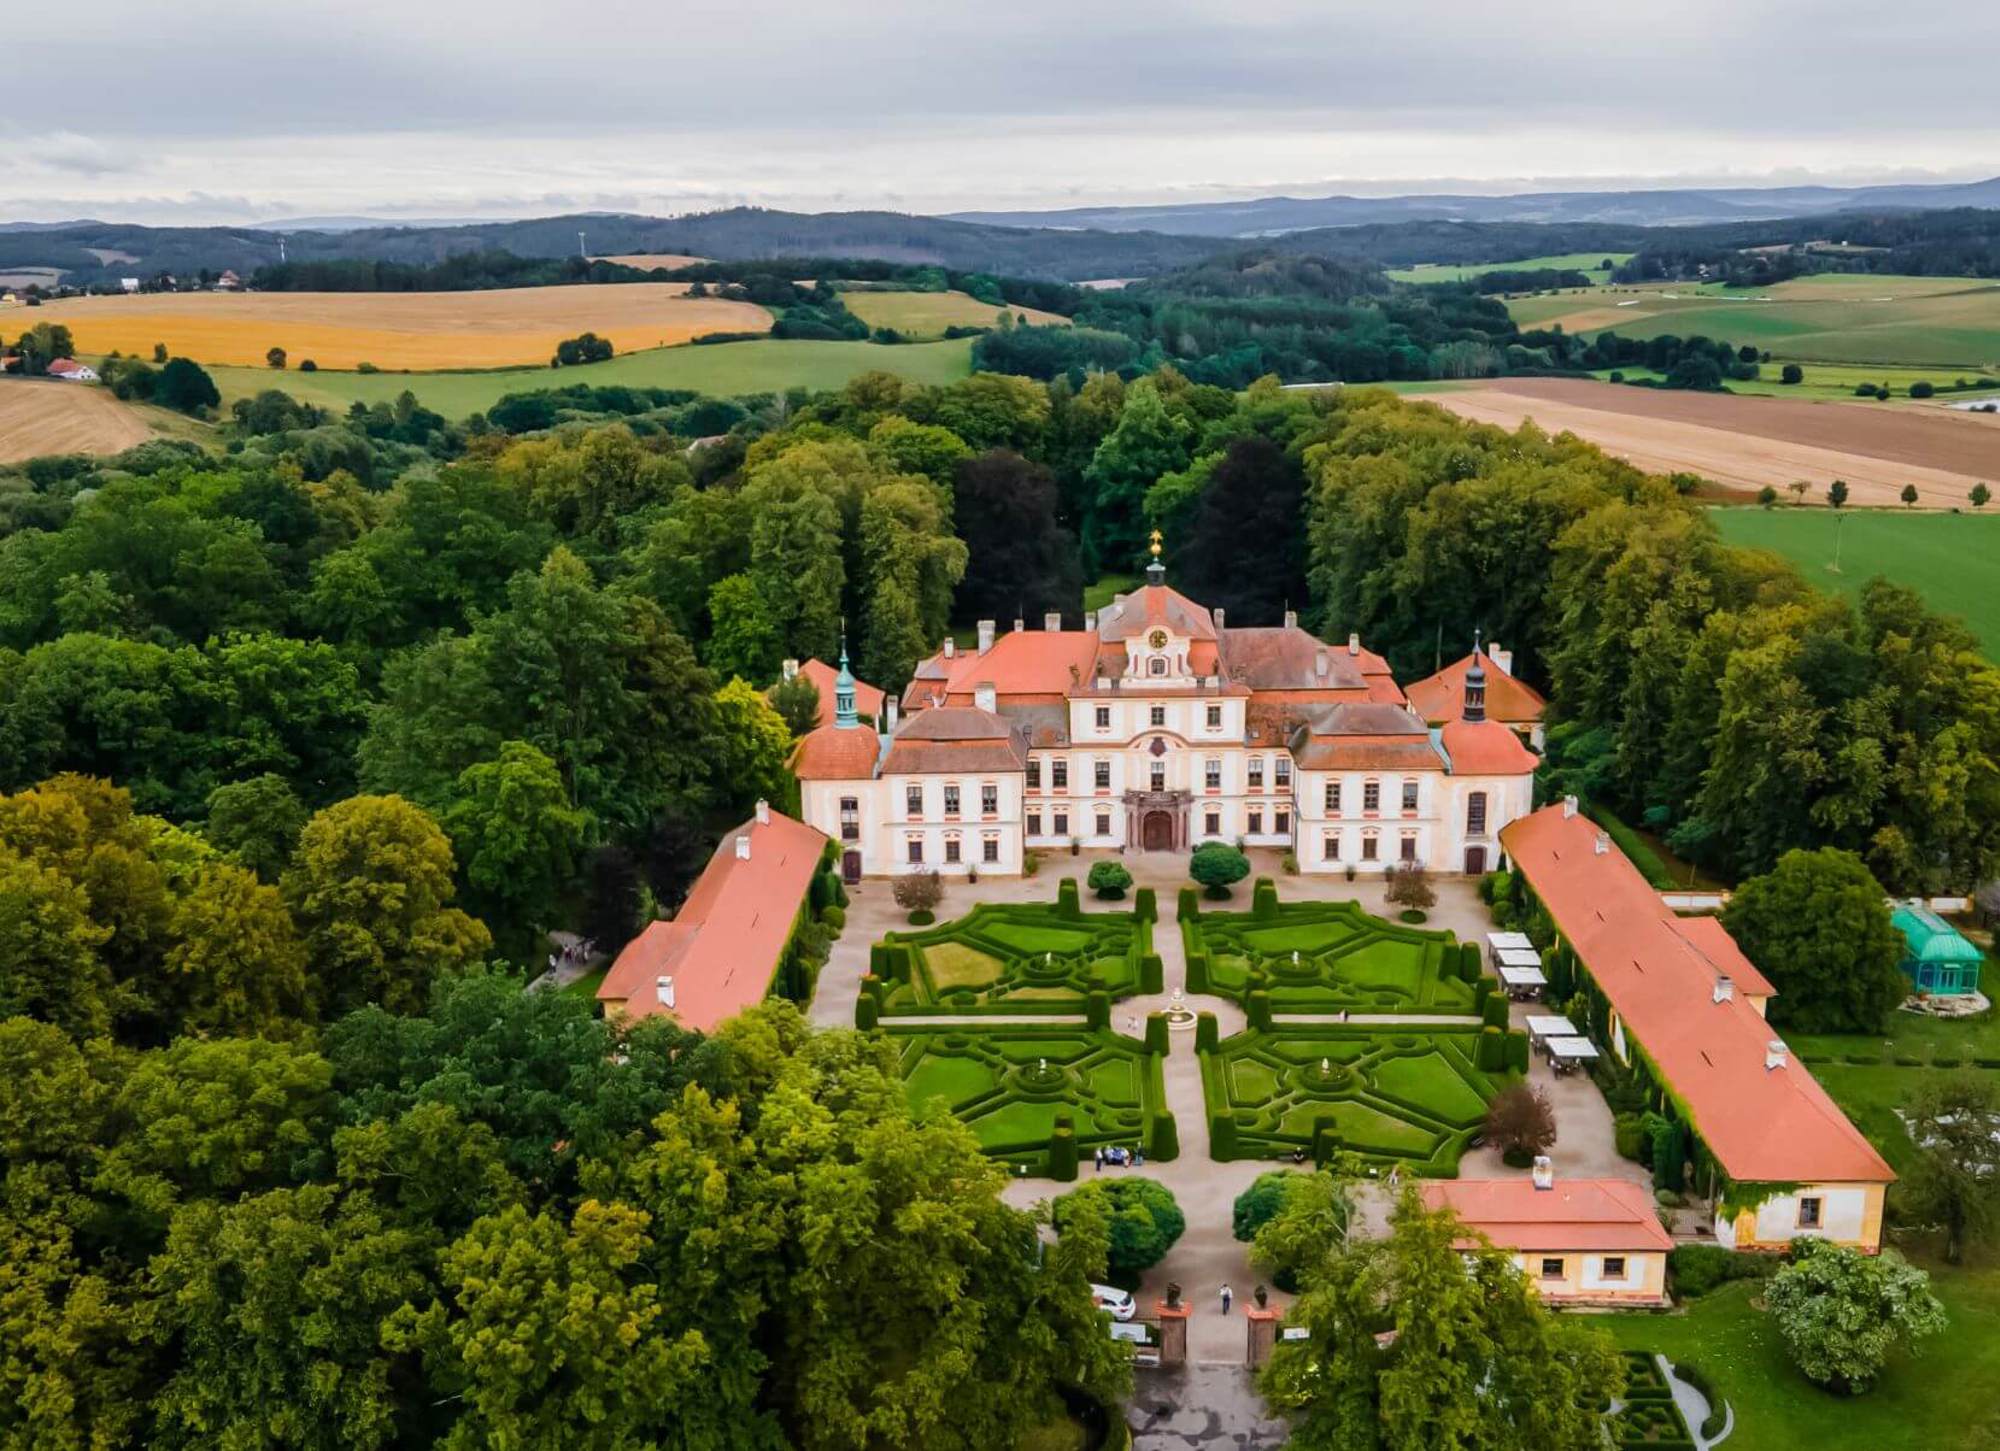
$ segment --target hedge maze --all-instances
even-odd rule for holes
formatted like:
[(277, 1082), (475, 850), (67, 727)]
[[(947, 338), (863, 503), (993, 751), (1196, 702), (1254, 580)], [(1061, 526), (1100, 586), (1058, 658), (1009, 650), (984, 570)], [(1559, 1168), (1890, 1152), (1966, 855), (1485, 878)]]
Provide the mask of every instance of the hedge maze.
[(1372, 1164), (1429, 1177), (1455, 1177), (1460, 1156), (1483, 1123), (1488, 1103), (1500, 1087), (1517, 1076), (1507, 1035), (1486, 1029), (1314, 1026), (1252, 1028), (1217, 1043), (1214, 1018), (1202, 1014), (1197, 1033), (1212, 1155), (1218, 1159), (1289, 1157), (1302, 1150), (1320, 1162), (1343, 1150)]
[(1248, 1005), (1254, 993), (1267, 993), (1271, 1012), (1298, 1014), (1327, 1014), (1472, 1015), (1481, 1009), (1476, 987), (1481, 975), (1477, 946), (1456, 943), (1449, 932), (1430, 932), (1375, 918), (1353, 901), (1280, 904), (1268, 883), (1259, 881), (1251, 913), (1183, 913), (1181, 925), (1187, 956), (1189, 990), (1222, 996)]
[(1096, 1147), (1122, 1145), (1164, 1162), (1179, 1153), (1175, 1122), (1166, 1108), (1159, 1055), (1145, 1043), (1105, 1030), (1051, 1026), (968, 1024), (958, 1029), (885, 1027), (898, 1052), (906, 1090), (913, 1109), (939, 1099), (973, 1131), (986, 1153), (1029, 1172), (1066, 1180), (1074, 1178), (1079, 1157), (1088, 1159)]
[(874, 997), (878, 1017), (1041, 1014), (1078, 1015), (1092, 1011), (1093, 996), (1102, 993), (1106, 1001), (1161, 990), (1162, 966), (1152, 949), (1151, 894), (1143, 892), (1133, 912), (1085, 914), (1078, 910), (1072, 882), (1055, 905), (979, 904), (963, 917), (919, 932), (892, 932), (871, 949), (870, 982), (864, 981), (864, 995)]
[(1693, 1451), (1695, 1444), (1685, 1420), (1673, 1398), (1672, 1391), (1653, 1354), (1637, 1351), (1626, 1351), (1627, 1386), (1610, 1424), (1617, 1447), (1647, 1447), (1657, 1451)]

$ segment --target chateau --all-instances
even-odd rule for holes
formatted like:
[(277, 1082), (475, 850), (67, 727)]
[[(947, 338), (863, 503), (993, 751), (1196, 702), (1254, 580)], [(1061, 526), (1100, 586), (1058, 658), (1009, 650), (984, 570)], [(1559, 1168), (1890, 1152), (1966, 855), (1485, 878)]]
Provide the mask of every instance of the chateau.
[(1487, 717), (1487, 666), (1507, 657), (1495, 646), (1449, 668), (1451, 688), (1426, 692), (1446, 706), (1439, 720), (1419, 715), (1383, 660), (1350, 635), (1344, 645), (1324, 643), (1299, 627), (1293, 613), (1278, 627), (1228, 628), (1223, 617), (1169, 588), (1156, 558), (1143, 585), (1067, 631), (1053, 614), (1039, 631), (979, 621), (976, 649), (961, 652), (950, 641), (918, 666), (901, 699), (886, 698), (877, 722), (863, 721), (844, 651), (834, 683), (834, 717), (801, 740), (794, 759), (805, 821), (843, 844), (843, 872), (851, 878), (919, 870), (1019, 874), (1025, 849), (1187, 851), (1209, 840), (1292, 850), (1302, 871), (1377, 873), (1396, 863), (1421, 863), (1438, 872), (1481, 874), (1500, 862), (1499, 830), (1530, 810), (1536, 758), (1522, 729)]

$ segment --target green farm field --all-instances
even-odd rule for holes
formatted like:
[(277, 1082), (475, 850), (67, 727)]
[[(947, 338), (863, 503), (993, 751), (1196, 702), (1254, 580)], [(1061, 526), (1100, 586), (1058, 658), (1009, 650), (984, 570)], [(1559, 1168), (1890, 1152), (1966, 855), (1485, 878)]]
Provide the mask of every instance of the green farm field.
[(508, 393), (583, 383), (692, 389), (720, 398), (792, 389), (834, 390), (865, 371), (889, 371), (917, 384), (946, 384), (970, 373), (971, 339), (902, 345), (773, 339), (647, 350), (574, 369), (527, 368), (483, 371), (412, 373), (298, 372), (246, 367), (210, 368), (225, 404), (277, 387), (300, 399), (343, 410), (353, 402), (391, 402), (407, 389), (425, 406), (454, 419), (484, 410)]
[(1522, 327), (1562, 325), (1568, 332), (1588, 334), (1610, 330), (1629, 338), (1702, 335), (1770, 351), (1775, 359), (1977, 371), (2000, 364), (2000, 283), (1966, 278), (1825, 275), (1798, 279), (1756, 291), (1727, 291), (1713, 285), (1662, 284), (1656, 287), (1601, 289), (1519, 299), (1509, 304), (1510, 312)]
[(912, 338), (938, 338), (951, 326), (985, 327), (994, 325), (1002, 311), (1025, 317), (1032, 325), (1067, 324), (1067, 317), (1031, 308), (984, 303), (963, 292), (877, 291), (857, 289), (842, 291), (841, 302), (872, 328), (890, 328)]
[[(1810, 580), (1823, 587), (1855, 597), (1867, 581), (1879, 574), (1917, 589), (1933, 608), (1962, 617), (1984, 646), (1989, 658), (2000, 659), (2000, 517), (1878, 510), (1850, 511), (1780, 505), (1774, 508), (1721, 508), (1710, 513), (1726, 539), (1735, 544), (1772, 550), (1794, 561)], [(1839, 532), (1840, 573), (1829, 569)], [(2000, 465), (1996, 465), (1995, 487), (2000, 490)]]
[(1599, 264), (1608, 259), (1615, 265), (1628, 260), (1632, 254), (1628, 252), (1594, 252), (1587, 253), (1551, 254), (1505, 262), (1466, 265), (1446, 264), (1420, 264), (1414, 267), (1389, 270), (1388, 275), (1394, 280), (1412, 283), (1440, 283), (1461, 281), (1494, 271), (1517, 271), (1551, 269), (1573, 269), (1586, 272), (1600, 285), (1608, 280), (1610, 273)]

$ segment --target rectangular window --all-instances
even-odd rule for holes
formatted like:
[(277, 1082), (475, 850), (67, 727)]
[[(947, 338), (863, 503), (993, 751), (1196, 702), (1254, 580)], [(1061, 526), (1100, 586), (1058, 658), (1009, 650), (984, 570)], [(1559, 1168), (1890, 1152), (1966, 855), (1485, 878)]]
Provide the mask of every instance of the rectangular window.
[(1111, 818), (1108, 812), (1100, 812), (1096, 815), (1095, 826), (1096, 834), (1101, 837), (1110, 835), (1111, 829)]
[(1204, 823), (1204, 834), (1211, 837), (1220, 835), (1220, 817), (1218, 812), (1208, 810), (1205, 814)]
[(923, 793), (921, 785), (911, 785), (906, 788), (906, 814), (912, 818), (920, 819), (923, 814)]
[(1067, 812), (1056, 812), (1053, 817), (1053, 834), (1059, 837), (1066, 837), (1069, 833), (1069, 818)]
[(1563, 1279), (1565, 1262), (1562, 1258), (1550, 1257), (1541, 1259), (1540, 1278), (1547, 1280), (1551, 1279), (1558, 1280)]
[(1274, 814), (1274, 833), (1281, 835), (1289, 835), (1291, 828), (1290, 811), (1279, 809)]
[(1057, 758), (1051, 764), (1051, 776), (1053, 788), (1058, 791), (1068, 790), (1068, 764), (1066, 758)]
[(1822, 1201), (1816, 1197), (1801, 1197), (1798, 1202), (1798, 1227), (1809, 1229), (1821, 1227), (1822, 1218), (1821, 1211)]
[(858, 840), (860, 835), (859, 822), (858, 798), (845, 797), (840, 799), (839, 813), (842, 839), (848, 841)]
[(1221, 777), (1222, 773), (1221, 762), (1219, 758), (1207, 758), (1204, 765), (1204, 780), (1205, 788), (1210, 791), (1218, 791), (1221, 787)]
[(960, 861), (960, 840), (956, 837), (946, 837), (944, 844), (944, 861), (948, 864), (954, 864)]
[(1372, 862), (1378, 859), (1378, 838), (1372, 835), (1364, 835), (1361, 844), (1361, 859), (1366, 862)]
[(1163, 705), (1155, 704), (1150, 707), (1149, 714), (1149, 722), (1152, 727), (1163, 727), (1166, 723), (1166, 709)]
[(1210, 704), (1206, 709), (1206, 725), (1209, 730), (1218, 730), (1222, 728), (1222, 706)]
[(1342, 783), (1336, 779), (1329, 779), (1324, 786), (1324, 808), (1327, 815), (1338, 815), (1342, 809)]
[(1292, 763), (1288, 756), (1278, 756), (1274, 761), (1275, 785), (1281, 790), (1287, 790), (1291, 787)]
[(1095, 788), (1099, 790), (1108, 790), (1111, 785), (1111, 763), (1108, 759), (1099, 758), (1093, 763), (1094, 783)]
[(1373, 780), (1364, 781), (1363, 790), (1363, 801), (1362, 805), (1365, 812), (1374, 812), (1380, 809), (1380, 782)]
[(1150, 765), (1150, 789), (1155, 792), (1163, 792), (1166, 788), (1166, 772), (1164, 763), (1156, 761)]
[(1412, 779), (1405, 779), (1401, 786), (1401, 808), (1404, 813), (1414, 812), (1418, 807), (1419, 783)]
[(1247, 834), (1256, 835), (1262, 834), (1263, 826), (1263, 815), (1261, 810), (1253, 808), (1248, 813)]
[(1326, 832), (1323, 837), (1323, 850), (1324, 860), (1335, 863), (1341, 859), (1341, 843), (1340, 834), (1336, 832)]
[(1000, 858), (1000, 844), (997, 837), (988, 836), (982, 839), (982, 861), (987, 864), (996, 864)]
[(961, 805), (961, 789), (957, 783), (946, 783), (943, 788), (944, 813), (948, 816), (955, 816), (959, 814)]
[(921, 864), (924, 859), (924, 853), (923, 842), (921, 838), (913, 837), (907, 841), (907, 861), (912, 864)]
[(1485, 833), (1487, 824), (1487, 796), (1485, 792), (1473, 792), (1468, 796), (1467, 805), (1466, 830), (1470, 835), (1481, 835)]
[(981, 787), (981, 809), (983, 814), (988, 815), (998, 814), (998, 789), (997, 784), (985, 783)]
[(1399, 848), (1400, 860), (1404, 863), (1414, 863), (1417, 858), (1417, 839), (1411, 835), (1406, 835), (1401, 838)]
[(1029, 812), (1026, 817), (1026, 832), (1028, 836), (1037, 837), (1042, 836), (1042, 818), (1040, 812)]
[(1109, 730), (1111, 725), (1111, 712), (1109, 707), (1100, 706), (1095, 708), (1095, 725), (1098, 730)]
[(1602, 1262), (1602, 1278), (1609, 1279), (1623, 1280), (1626, 1276), (1626, 1258), (1622, 1256), (1605, 1256)]
[(1247, 778), (1249, 788), (1253, 790), (1261, 790), (1263, 786), (1264, 765), (1262, 756), (1250, 756), (1247, 762)]
[(1025, 782), (1026, 788), (1030, 790), (1039, 790), (1041, 783), (1041, 766), (1040, 761), (1031, 759), (1027, 764)]

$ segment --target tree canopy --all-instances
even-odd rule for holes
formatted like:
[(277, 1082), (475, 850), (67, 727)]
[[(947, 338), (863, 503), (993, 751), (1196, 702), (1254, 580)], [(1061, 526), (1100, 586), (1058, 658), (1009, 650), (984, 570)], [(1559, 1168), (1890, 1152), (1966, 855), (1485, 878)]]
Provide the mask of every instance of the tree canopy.
[(1910, 989), (1899, 967), (1907, 949), (1903, 937), (1892, 924), (1884, 890), (1862, 862), (1851, 853), (1824, 849), (1787, 851), (1771, 872), (1744, 882), (1724, 909), (1723, 922), (1754, 964), (1770, 979), (1778, 994), (1771, 1004), (1772, 1021), (1811, 1032), (1879, 1032)]

